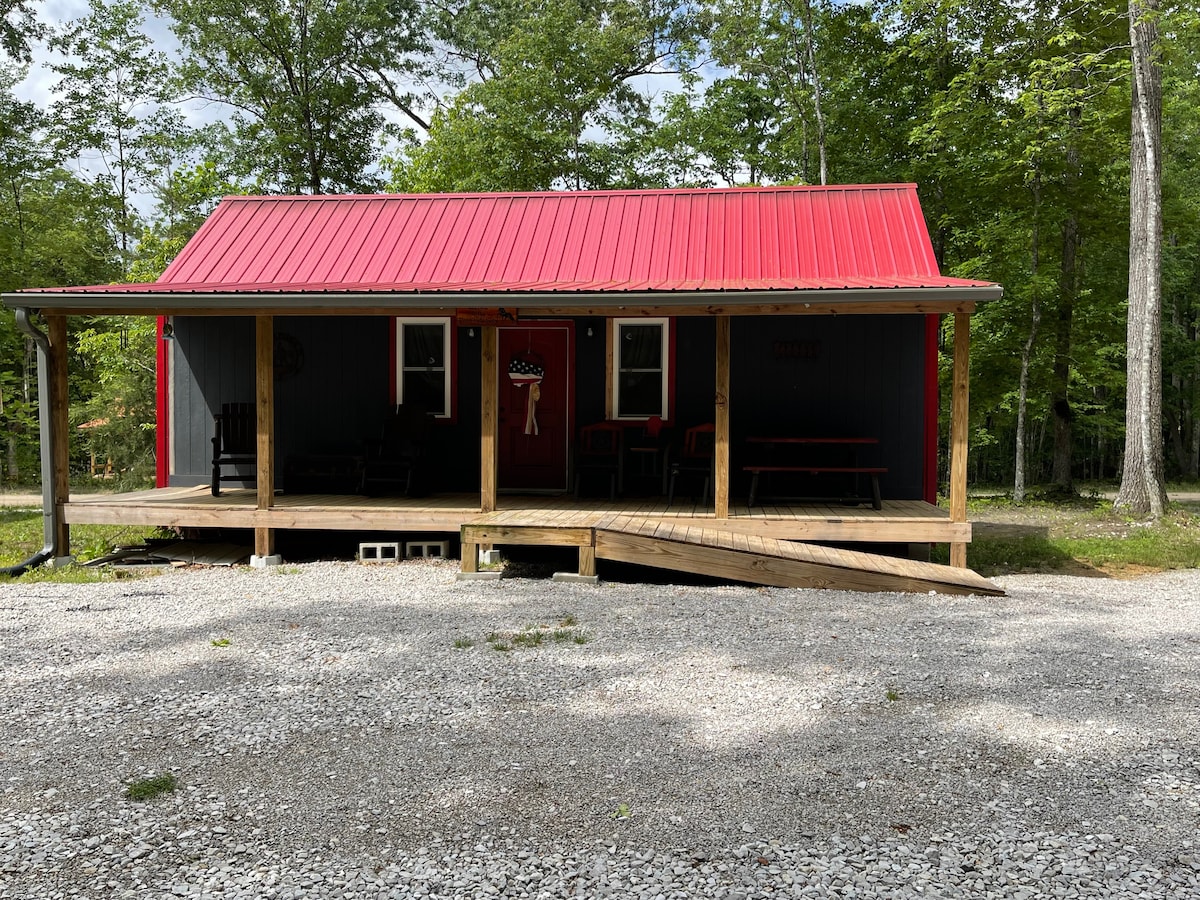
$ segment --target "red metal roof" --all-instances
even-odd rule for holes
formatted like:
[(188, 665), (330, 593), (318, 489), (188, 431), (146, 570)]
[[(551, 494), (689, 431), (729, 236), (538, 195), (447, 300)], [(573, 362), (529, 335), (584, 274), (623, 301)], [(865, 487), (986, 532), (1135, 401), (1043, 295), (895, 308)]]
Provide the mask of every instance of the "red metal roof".
[(681, 292), (990, 287), (989, 283), (940, 276), (914, 184), (892, 185), (434, 195), (227, 197), (154, 285), (97, 287), (104, 292), (536, 292)]

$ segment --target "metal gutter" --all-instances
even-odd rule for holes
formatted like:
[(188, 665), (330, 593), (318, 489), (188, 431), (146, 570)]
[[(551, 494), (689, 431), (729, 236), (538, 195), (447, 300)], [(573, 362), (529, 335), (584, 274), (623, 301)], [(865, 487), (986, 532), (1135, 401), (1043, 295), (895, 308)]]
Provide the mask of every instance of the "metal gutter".
[(727, 309), (763, 305), (784, 307), (817, 304), (858, 303), (982, 302), (999, 299), (1004, 291), (1001, 286), (844, 288), (787, 290), (660, 292), (646, 291), (455, 291), (451, 290), (409, 291), (284, 291), (258, 290), (213, 292), (207, 291), (68, 291), (26, 292), (0, 295), (6, 306), (28, 304), (33, 295), (43, 309), (127, 309), (131, 314), (170, 313), (172, 306), (198, 310), (252, 310), (283, 305), (295, 310), (342, 308), (488, 308), (507, 306), (522, 308), (566, 308), (587, 306), (672, 308), (705, 305)]
[(38, 349), (38, 394), (44, 538), (44, 547), (22, 562), (13, 566), (0, 568), (0, 576), (19, 576), (29, 569), (57, 557), (58, 516), (53, 467), (53, 431), (51, 424), (49, 373), (49, 339), (31, 321), (32, 310), (27, 307), (19, 307), (15, 310), (18, 329), (33, 339)]

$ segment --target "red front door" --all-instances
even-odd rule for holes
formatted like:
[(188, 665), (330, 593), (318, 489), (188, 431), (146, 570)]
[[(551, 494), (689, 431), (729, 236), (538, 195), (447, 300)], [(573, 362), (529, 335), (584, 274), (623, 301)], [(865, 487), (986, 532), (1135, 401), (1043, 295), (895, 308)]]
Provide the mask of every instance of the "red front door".
[[(573, 322), (548, 322), (499, 327), (499, 456), (498, 489), (511, 491), (567, 491), (573, 388)], [(535, 392), (528, 380), (539, 368), (543, 372)], [(508, 374), (514, 360), (523, 371), (516, 380)], [(532, 418), (529, 409), (532, 401), (534, 405)], [(533, 393), (540, 394), (534, 402)]]

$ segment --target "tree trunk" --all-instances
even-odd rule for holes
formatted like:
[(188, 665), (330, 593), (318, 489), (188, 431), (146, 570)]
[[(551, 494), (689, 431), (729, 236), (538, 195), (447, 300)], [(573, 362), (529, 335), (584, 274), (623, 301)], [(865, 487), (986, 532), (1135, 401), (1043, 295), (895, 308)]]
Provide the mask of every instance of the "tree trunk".
[(1031, 320), (1029, 333), (1022, 351), (1019, 382), (1015, 447), (1015, 463), (1013, 497), (1014, 502), (1021, 503), (1024, 499), (1026, 483), (1026, 438), (1027, 404), (1030, 366), (1041, 317), (1038, 278), (1040, 259), (1040, 230), (1039, 223), (1040, 201), (1040, 177), (1035, 170), (1033, 182), (1033, 218), (1030, 259), (1031, 269)]
[(1074, 302), (1077, 294), (1078, 278), (1077, 262), (1080, 239), (1077, 217), (1071, 212), (1064, 223), (1059, 300), (1055, 325), (1055, 353), (1053, 371), (1051, 406), (1054, 418), (1054, 445), (1051, 484), (1066, 492), (1074, 492), (1073, 477), (1073, 429), (1074, 415), (1069, 396)]
[(1167, 503), (1164, 479), (1162, 425), (1161, 322), (1161, 152), (1162, 83), (1158, 57), (1157, 0), (1129, 0), (1129, 16), (1132, 57), (1132, 118), (1130, 200), (1130, 254), (1127, 353), (1126, 435), (1121, 485), (1113, 507), (1156, 518), (1162, 515)]
[(16, 436), (10, 433), (7, 439), (7, 479), (10, 484), (20, 484), (20, 472), (17, 440)]
[(1031, 359), (1040, 321), (1041, 311), (1035, 288), (1032, 304), (1032, 317), (1028, 336), (1022, 351), (1019, 384), (1015, 447), (1015, 464), (1013, 498), (1014, 502), (1021, 503), (1024, 499), (1026, 483), (1026, 432), (1028, 388)]
[(827, 170), (826, 139), (825, 121), (822, 110), (822, 95), (819, 71), (816, 60), (813, 39), (812, 0), (805, 0), (804, 14), (806, 35), (805, 39), (807, 60), (811, 78), (815, 120), (817, 131), (819, 166), (819, 185), (827, 185)]

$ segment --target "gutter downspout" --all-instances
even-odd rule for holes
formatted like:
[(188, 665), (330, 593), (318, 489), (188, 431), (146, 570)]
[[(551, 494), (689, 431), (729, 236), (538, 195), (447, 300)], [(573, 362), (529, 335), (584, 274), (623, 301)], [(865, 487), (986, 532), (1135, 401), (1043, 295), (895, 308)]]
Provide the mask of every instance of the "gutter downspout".
[(50, 349), (48, 337), (34, 325), (31, 318), (32, 310), (24, 307), (15, 308), (15, 319), (19, 330), (33, 339), (38, 349), (38, 364), (37, 369), (44, 536), (44, 546), (25, 561), (13, 566), (0, 568), (0, 576), (18, 577), (29, 569), (57, 556), (57, 500), (53, 467), (54, 454), (52, 445), (53, 433), (49, 403), (49, 357)]

